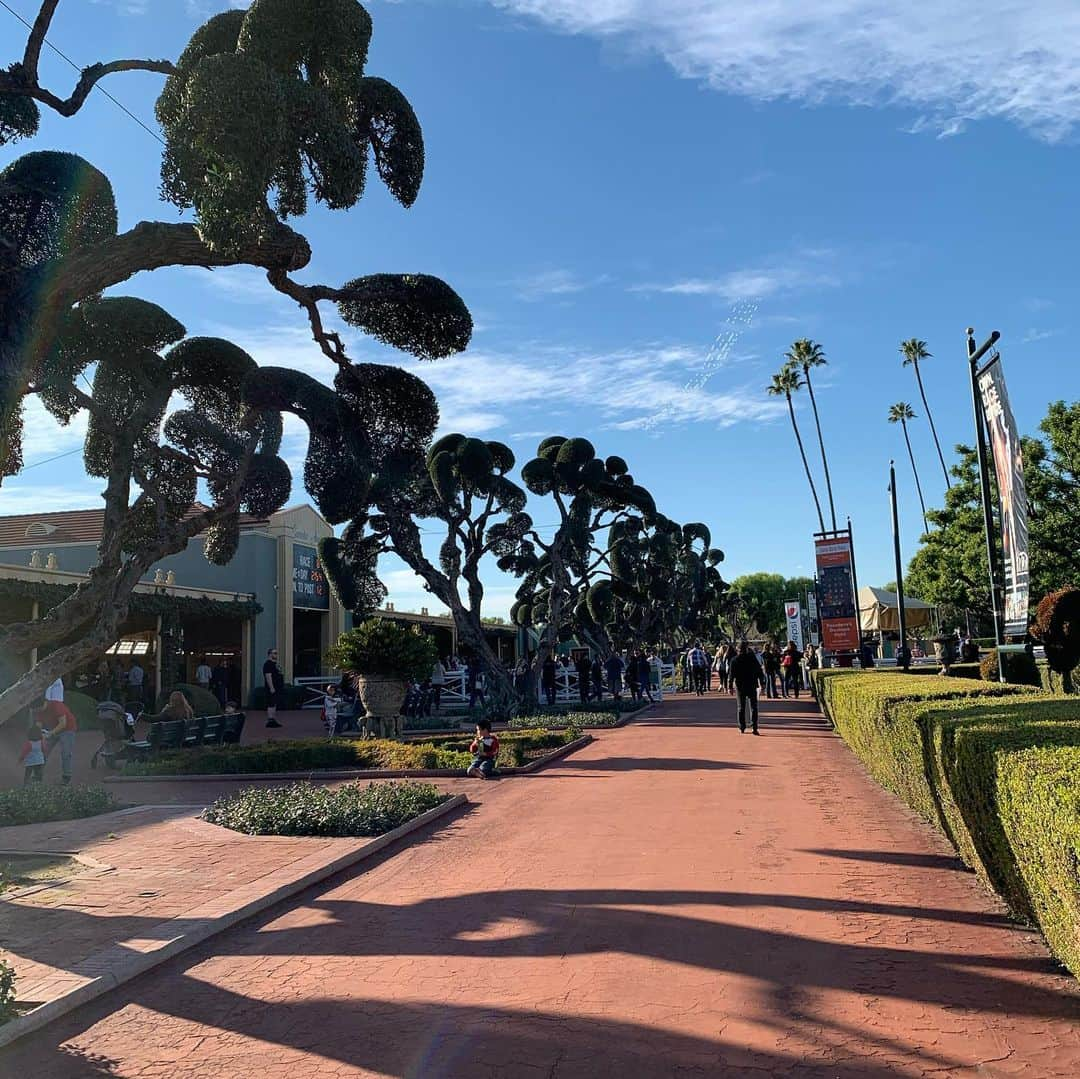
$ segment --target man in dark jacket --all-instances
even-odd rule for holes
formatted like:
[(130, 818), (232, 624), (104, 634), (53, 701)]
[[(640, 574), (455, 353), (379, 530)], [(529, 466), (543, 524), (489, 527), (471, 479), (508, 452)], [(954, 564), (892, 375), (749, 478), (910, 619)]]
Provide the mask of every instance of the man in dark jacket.
[(576, 670), (578, 678), (579, 696), (582, 704), (588, 704), (590, 697), (590, 681), (592, 665), (588, 652), (582, 650), (579, 654), (576, 664)]
[(541, 685), (548, 705), (553, 706), (556, 700), (557, 692), (557, 665), (554, 655), (550, 653), (543, 662), (541, 668)]
[(758, 735), (758, 687), (765, 685), (765, 674), (755, 654), (750, 651), (746, 642), (742, 640), (738, 647), (738, 652), (731, 665), (730, 675), (736, 689), (739, 727), (741, 732), (746, 733), (745, 707), (749, 704), (752, 731), (753, 735)]

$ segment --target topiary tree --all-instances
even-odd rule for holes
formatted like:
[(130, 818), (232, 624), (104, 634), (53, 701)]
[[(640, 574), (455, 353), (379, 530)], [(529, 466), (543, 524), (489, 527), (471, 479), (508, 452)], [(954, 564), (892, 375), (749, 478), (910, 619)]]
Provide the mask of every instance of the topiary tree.
[[(627, 586), (611, 578), (607, 539), (610, 529), (635, 513), (652, 519), (657, 513), (652, 494), (635, 482), (624, 460), (616, 456), (601, 459), (588, 439), (553, 436), (540, 442), (536, 456), (522, 468), (522, 479), (529, 492), (552, 500), (560, 521), (551, 540), (545, 542), (535, 530), (529, 532), (517, 551), (499, 559), (500, 568), (522, 578), (511, 613), (512, 620), (520, 626), (544, 626), (536, 657), (536, 671), (561, 639), (569, 639), (577, 631), (604, 655), (610, 652), (612, 644), (603, 626), (616, 594), (630, 595)], [(590, 592), (606, 575), (608, 583), (590, 598)]]
[[(102, 172), (75, 155), (47, 151), (27, 154), (0, 172), (0, 480), (21, 470), (22, 402), (35, 393), (60, 423), (90, 413), (84, 458), (88, 472), (105, 480), (105, 516), (98, 562), (83, 585), (40, 621), (0, 627), (0, 648), (7, 656), (66, 642), (0, 695), (1, 723), (54, 678), (110, 644), (134, 585), (152, 564), (205, 530), (207, 557), (228, 562), (239, 539), (239, 512), (272, 513), (288, 498), (291, 479), (278, 455), (283, 411), (302, 418), (310, 433), (304, 483), (326, 518), (336, 525), (363, 515), (373, 486), (393, 486), (413, 445), (427, 445), (438, 419), (434, 398), (421, 380), (396, 369), (351, 363), (339, 336), (324, 327), (320, 304), (332, 302), (345, 323), (420, 358), (434, 359), (463, 349), (471, 336), (471, 318), (459, 297), (439, 279), (417, 274), (375, 274), (335, 286), (298, 284), (290, 275), (309, 263), (310, 247), (285, 221), (304, 212), (310, 197), (332, 209), (353, 207), (363, 194), (369, 157), (394, 197), (406, 207), (416, 199), (423, 173), (423, 141), (413, 109), (395, 87), (364, 72), (372, 21), (357, 0), (265, 0), (215, 16), (197, 31), (177, 61), (121, 60), (87, 67), (66, 99), (39, 84), (39, 56), (60, 0), (42, 0), (21, 60), (0, 74), (0, 144), (35, 134), (40, 105), (67, 117), (76, 114), (99, 79), (116, 72), (145, 69), (169, 76), (156, 107), (165, 138), (161, 191), (175, 205), (194, 210), (194, 224), (142, 223), (120, 234), (112, 188)], [(323, 353), (337, 366), (333, 389), (294, 370), (263, 368), (226, 341), (184, 338), (184, 328), (156, 305), (101, 294), (140, 271), (172, 266), (238, 265), (261, 266), (271, 286), (300, 304)], [(382, 590), (369, 573), (358, 587), (356, 609), (376, 601)], [(209, 506), (191, 508), (201, 483), (209, 493)], [(93, 388), (88, 394), (76, 381), (93, 368)], [(165, 417), (174, 393), (188, 406)]]
[[(440, 438), (421, 455), (417, 446), (403, 448), (395, 438), (397, 476), (393, 483), (381, 479), (371, 487), (372, 515), (355, 518), (341, 539), (327, 539), (321, 548), (328, 579), (345, 605), (350, 606), (372, 576), (379, 553), (394, 553), (420, 577), (429, 591), (450, 609), (461, 644), (484, 661), (489, 680), (489, 695), (499, 707), (509, 708), (512, 695), (511, 681), (505, 667), (485, 637), (482, 612), (484, 590), (479, 568), (487, 555), (506, 556), (517, 551), (533, 523), (525, 511), (526, 493), (508, 477), (516, 462), (508, 446), (455, 433)], [(421, 541), (421, 522), (439, 521), (445, 533), (436, 562), (427, 556)]]
[(1061, 676), (1064, 693), (1075, 692), (1071, 673), (1080, 663), (1080, 588), (1068, 587), (1046, 595), (1038, 604), (1031, 630), (1033, 637), (1043, 644), (1049, 668)]

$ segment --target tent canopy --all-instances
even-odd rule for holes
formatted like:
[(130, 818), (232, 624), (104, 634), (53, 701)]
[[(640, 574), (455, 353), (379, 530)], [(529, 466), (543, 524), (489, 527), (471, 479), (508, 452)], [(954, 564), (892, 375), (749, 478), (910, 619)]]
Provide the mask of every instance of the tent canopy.
[[(896, 594), (880, 589), (864, 586), (859, 589), (860, 624), (863, 632), (899, 631), (899, 600)], [(905, 596), (904, 607), (907, 630), (931, 627), (933, 620), (934, 606), (916, 598)]]

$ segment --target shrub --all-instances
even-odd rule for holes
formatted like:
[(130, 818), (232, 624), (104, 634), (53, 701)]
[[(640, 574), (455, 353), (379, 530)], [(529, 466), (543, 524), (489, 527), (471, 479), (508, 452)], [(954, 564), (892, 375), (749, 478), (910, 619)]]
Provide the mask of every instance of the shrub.
[(181, 692), (191, 706), (196, 717), (220, 715), (223, 711), (220, 702), (214, 694), (200, 686), (188, 684), (177, 684), (170, 689), (161, 691), (156, 703), (156, 710), (159, 714), (168, 703), (171, 693), (177, 691)]
[(5, 1022), (15, 1017), (17, 1013), (16, 1006), (16, 976), (13, 967), (5, 961), (0, 960), (0, 1023)]
[(365, 837), (385, 834), (445, 802), (451, 797), (431, 784), (403, 782), (395, 783), (347, 784), (336, 788), (319, 787), (304, 783), (269, 789), (252, 787), (218, 799), (202, 813), (202, 818), (208, 822), (250, 835), (345, 837)]
[[(949, 677), (974, 680), (984, 680), (981, 668), (981, 663), (973, 662), (953, 664), (950, 668)], [(996, 681), (996, 660), (995, 663), (995, 676), (992, 680)]]
[[(350, 739), (292, 741), (276, 741), (254, 746), (216, 746), (174, 751), (143, 761), (127, 762), (125, 775), (195, 775), (260, 774), (282, 772), (312, 772), (335, 769), (431, 769), (464, 770), (472, 760), (469, 748), (473, 735), (461, 735), (416, 742)], [(576, 727), (555, 731), (543, 729), (509, 732), (500, 736), (499, 764), (505, 766), (523, 763), (530, 751), (557, 747), (580, 736)]]
[(1045, 596), (1038, 605), (1032, 628), (1033, 636), (1043, 644), (1050, 669), (1063, 677), (1064, 692), (1071, 692), (1071, 672), (1080, 662), (1080, 588), (1068, 587)]
[(333, 667), (359, 676), (411, 681), (420, 680), (429, 676), (437, 657), (437, 648), (431, 638), (387, 619), (371, 618), (340, 636), (336, 644), (327, 652), (327, 661)]
[(1075, 668), (1070, 672), (1061, 674), (1051, 669), (1048, 663), (1044, 661), (1037, 661), (1037, 666), (1041, 687), (1046, 692), (1057, 696), (1077, 694), (1080, 683), (1080, 667)]
[(0, 827), (58, 820), (76, 819), (113, 811), (119, 808), (111, 794), (99, 787), (53, 787), (42, 784), (32, 784), (25, 787), (0, 790)]
[[(1041, 686), (1041, 682), (1036, 662), (1031, 652), (1002, 652), (1002, 670), (1006, 683), (1017, 685)], [(998, 661), (998, 651), (994, 647), (982, 660), (979, 666), (981, 677), (984, 681), (997, 683), (999, 678)]]
[[(570, 727), (581, 729), (614, 727), (620, 722), (620, 713), (613, 711), (607, 712), (596, 710), (588, 711), (572, 711), (548, 714), (543, 717), (549, 728)], [(535, 727), (536, 717), (519, 717), (510, 720), (508, 725), (513, 730), (521, 730)]]
[(1075, 973), (1080, 974), (1080, 877), (1077, 873), (1077, 853), (1080, 849), (1080, 714), (1073, 700), (1051, 699), (1020, 686), (962, 683), (949, 679), (908, 681), (906, 695), (902, 686), (877, 684), (881, 676), (829, 672), (818, 674), (819, 696), (840, 733), (876, 778), (944, 832), (967, 865), (1005, 899), (1015, 914), (1040, 925), (1054, 953)]

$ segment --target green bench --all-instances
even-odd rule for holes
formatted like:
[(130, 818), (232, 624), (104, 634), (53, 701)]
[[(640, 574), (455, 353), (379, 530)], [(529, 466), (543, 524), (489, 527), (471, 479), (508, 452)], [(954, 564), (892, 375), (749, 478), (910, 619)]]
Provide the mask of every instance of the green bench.
[(239, 744), (245, 720), (244, 712), (235, 714), (201, 717), (185, 720), (162, 719), (155, 716), (143, 716), (151, 725), (148, 737), (144, 740), (130, 743), (128, 749), (139, 755), (147, 756), (165, 752), (208, 745)]

